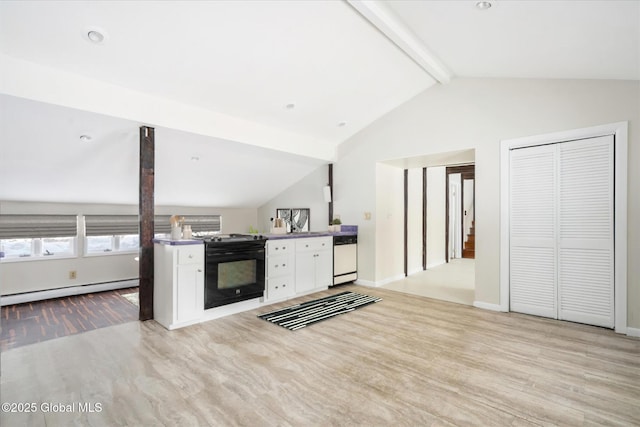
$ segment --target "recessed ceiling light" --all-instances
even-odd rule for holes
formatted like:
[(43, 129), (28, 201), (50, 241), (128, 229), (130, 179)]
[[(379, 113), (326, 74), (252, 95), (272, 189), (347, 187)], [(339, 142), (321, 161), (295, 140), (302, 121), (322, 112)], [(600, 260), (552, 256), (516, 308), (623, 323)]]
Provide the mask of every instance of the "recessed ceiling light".
[(492, 6), (492, 4), (488, 1), (479, 1), (476, 3), (476, 7), (480, 10), (487, 10), (491, 8)]
[(101, 44), (105, 41), (106, 37), (106, 33), (100, 28), (93, 27), (85, 29), (84, 35), (85, 39), (94, 44)]
[(290, 110), (295, 108), (295, 104), (294, 103), (290, 103), (285, 105), (285, 108)]
[(342, 121), (337, 124), (338, 127), (342, 127), (346, 126), (347, 123), (344, 121)]
[(78, 138), (83, 142), (88, 142), (92, 140), (92, 137), (88, 135), (82, 135)]

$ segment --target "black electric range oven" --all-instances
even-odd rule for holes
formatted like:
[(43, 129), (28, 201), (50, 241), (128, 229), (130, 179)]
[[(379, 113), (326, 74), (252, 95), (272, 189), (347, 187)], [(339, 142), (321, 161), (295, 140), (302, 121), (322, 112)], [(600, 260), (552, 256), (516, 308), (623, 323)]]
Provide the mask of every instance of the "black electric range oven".
[(266, 238), (258, 235), (241, 235), (234, 234), (227, 236), (217, 236), (205, 241), (205, 309), (226, 305), (245, 300), (262, 297), (265, 289), (265, 248)]

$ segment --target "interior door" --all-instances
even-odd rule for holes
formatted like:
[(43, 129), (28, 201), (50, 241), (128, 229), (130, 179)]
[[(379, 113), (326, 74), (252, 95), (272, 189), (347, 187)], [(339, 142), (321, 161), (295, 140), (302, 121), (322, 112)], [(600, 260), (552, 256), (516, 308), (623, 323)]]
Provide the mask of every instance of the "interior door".
[(615, 322), (614, 315), (614, 151), (613, 136), (601, 137), (512, 150), (510, 154), (510, 310), (531, 314), (613, 328)]
[(614, 178), (614, 164), (613, 135), (585, 140), (575, 141), (558, 144), (559, 208), (559, 273), (558, 277), (559, 305), (558, 318), (610, 328), (614, 326)]
[(555, 162), (555, 145), (546, 145), (535, 147), (512, 150), (510, 161), (510, 303), (512, 311), (554, 318), (557, 318), (557, 261), (556, 242), (557, 238), (556, 225), (556, 192), (557, 180)]

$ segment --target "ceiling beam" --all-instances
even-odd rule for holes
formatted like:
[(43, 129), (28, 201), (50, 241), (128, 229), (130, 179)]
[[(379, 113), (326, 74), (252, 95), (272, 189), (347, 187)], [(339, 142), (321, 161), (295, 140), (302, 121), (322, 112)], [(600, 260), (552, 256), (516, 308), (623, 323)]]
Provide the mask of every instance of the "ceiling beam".
[(353, 8), (365, 18), (375, 27), (402, 50), (418, 65), (439, 83), (447, 83), (452, 79), (452, 74), (445, 66), (409, 28), (383, 1), (377, 0), (346, 0)]

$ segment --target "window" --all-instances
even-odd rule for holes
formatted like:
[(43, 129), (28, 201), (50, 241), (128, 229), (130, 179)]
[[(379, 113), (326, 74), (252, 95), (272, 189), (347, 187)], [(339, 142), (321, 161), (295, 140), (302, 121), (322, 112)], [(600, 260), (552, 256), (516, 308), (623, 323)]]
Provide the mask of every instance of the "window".
[(85, 251), (86, 254), (102, 254), (114, 252), (135, 252), (139, 250), (138, 215), (87, 215), (85, 218), (85, 234), (86, 238)]
[(73, 215), (0, 215), (0, 259), (33, 259), (43, 257), (67, 257), (76, 255), (77, 216)]
[[(196, 237), (200, 237), (212, 235), (220, 233), (221, 229), (221, 215), (184, 215), (184, 225), (191, 225), (193, 236)], [(157, 215), (154, 219), (154, 227), (155, 235), (158, 236), (170, 234), (171, 230), (169, 218), (171, 217), (167, 215)]]
[(0, 241), (0, 252), (4, 258), (11, 258), (28, 257), (32, 256), (34, 251), (33, 244), (33, 239), (4, 239)]
[(75, 243), (76, 239), (72, 237), (58, 237), (56, 238), (46, 238), (40, 239), (41, 247), (42, 249), (41, 254), (45, 256), (58, 255), (71, 255), (75, 254)]

